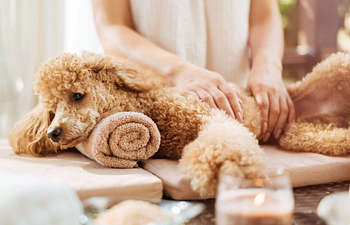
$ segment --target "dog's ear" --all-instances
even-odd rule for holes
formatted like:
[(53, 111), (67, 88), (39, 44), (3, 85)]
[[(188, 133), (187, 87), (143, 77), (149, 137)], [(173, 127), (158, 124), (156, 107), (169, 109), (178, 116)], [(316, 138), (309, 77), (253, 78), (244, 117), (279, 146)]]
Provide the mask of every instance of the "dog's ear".
[(17, 154), (23, 154), (23, 153), (36, 156), (45, 156), (49, 155), (56, 154), (59, 149), (59, 146), (54, 144), (47, 136), (47, 130), (52, 121), (54, 117), (54, 114), (40, 105), (38, 105), (34, 108), (19, 121), (15, 125), (9, 136), (9, 142), (13, 150)]
[(164, 85), (162, 81), (160, 77), (156, 77), (150, 70), (140, 68), (136, 65), (132, 64), (128, 61), (119, 59), (113, 56), (107, 55), (101, 55), (88, 52), (83, 52), (82, 57), (85, 67), (95, 73), (96, 78), (103, 81), (112, 82), (121, 87), (127, 89), (140, 92), (158, 88)]

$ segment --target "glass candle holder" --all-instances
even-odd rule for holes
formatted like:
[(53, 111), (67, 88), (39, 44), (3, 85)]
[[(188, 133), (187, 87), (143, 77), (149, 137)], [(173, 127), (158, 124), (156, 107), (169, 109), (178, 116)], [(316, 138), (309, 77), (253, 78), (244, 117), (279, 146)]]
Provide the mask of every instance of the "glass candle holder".
[(292, 189), (288, 175), (282, 172), (275, 175), (258, 178), (247, 178), (238, 173), (227, 173), (224, 171), (220, 176), (218, 191), (218, 194), (215, 207), (216, 213), (216, 225), (291, 225), (292, 221), (294, 205), (294, 201)]

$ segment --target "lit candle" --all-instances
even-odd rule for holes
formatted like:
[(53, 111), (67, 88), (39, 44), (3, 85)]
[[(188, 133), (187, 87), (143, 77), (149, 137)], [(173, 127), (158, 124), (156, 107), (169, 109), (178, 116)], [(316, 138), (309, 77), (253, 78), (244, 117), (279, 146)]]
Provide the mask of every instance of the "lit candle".
[(216, 220), (218, 225), (291, 225), (294, 205), (293, 197), (290, 191), (282, 189), (276, 190), (260, 188), (252, 188), (246, 189), (228, 190), (220, 192), (216, 202)]

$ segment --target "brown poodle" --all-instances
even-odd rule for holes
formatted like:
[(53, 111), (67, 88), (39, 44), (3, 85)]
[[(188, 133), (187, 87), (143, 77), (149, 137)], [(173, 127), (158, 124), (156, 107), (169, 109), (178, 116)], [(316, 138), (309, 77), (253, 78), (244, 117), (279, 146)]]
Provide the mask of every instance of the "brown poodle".
[[(161, 147), (154, 157), (180, 159), (180, 169), (188, 175), (193, 189), (205, 197), (215, 193), (219, 172), (228, 167), (247, 167), (245, 176), (259, 176), (264, 165), (263, 154), (256, 138), (261, 133), (260, 111), (252, 95), (233, 84), (230, 84), (242, 101), (244, 120), (242, 124), (226, 115), (222, 110), (212, 109), (205, 103), (183, 90), (176, 88), (164, 87), (157, 77), (146, 71), (138, 72), (134, 66), (110, 56), (103, 56), (85, 52), (81, 57), (74, 54), (64, 54), (50, 60), (41, 66), (35, 80), (34, 88), (39, 97), (40, 103), (16, 124), (9, 138), (13, 151), (18, 154), (25, 153), (37, 156), (54, 154), (58, 152), (75, 146), (86, 138), (97, 123), (102, 119), (117, 112), (128, 111), (141, 112), (153, 119), (161, 133)], [(295, 104), (298, 123), (288, 124), (280, 141), (283, 148), (300, 151), (309, 151), (335, 155), (346, 154), (350, 149), (347, 132), (349, 124), (349, 102), (350, 90), (346, 90), (350, 80), (350, 59), (348, 54), (338, 53), (315, 67), (312, 73), (299, 82), (287, 88)]]

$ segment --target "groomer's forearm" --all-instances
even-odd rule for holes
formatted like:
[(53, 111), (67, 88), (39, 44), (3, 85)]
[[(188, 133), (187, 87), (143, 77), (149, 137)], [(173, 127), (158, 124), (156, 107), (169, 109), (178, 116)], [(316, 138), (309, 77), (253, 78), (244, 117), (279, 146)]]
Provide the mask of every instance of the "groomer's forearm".
[(176, 76), (176, 71), (181, 68), (189, 65), (189, 63), (181, 58), (159, 47), (136, 32), (130, 28), (122, 25), (115, 25), (104, 28), (100, 33), (101, 40), (103, 44), (106, 54), (109, 54), (118, 56), (125, 57), (133, 61), (135, 61), (161, 75), (171, 84)]
[(279, 15), (271, 15), (262, 20), (258, 21), (250, 25), (250, 37), (249, 41), (251, 49), (252, 63), (252, 67), (267, 70), (270, 68), (274, 68), (282, 71), (282, 60), (284, 49), (284, 45), (283, 30), (281, 22)]

